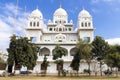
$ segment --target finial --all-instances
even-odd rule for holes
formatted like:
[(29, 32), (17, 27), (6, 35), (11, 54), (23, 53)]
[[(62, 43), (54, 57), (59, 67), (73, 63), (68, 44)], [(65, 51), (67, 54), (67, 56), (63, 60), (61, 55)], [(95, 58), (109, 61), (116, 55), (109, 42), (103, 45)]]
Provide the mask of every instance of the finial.
[(38, 9), (38, 5), (37, 4), (36, 9)]
[(62, 8), (62, 3), (60, 1), (60, 8)]
[(84, 11), (84, 6), (82, 8)]

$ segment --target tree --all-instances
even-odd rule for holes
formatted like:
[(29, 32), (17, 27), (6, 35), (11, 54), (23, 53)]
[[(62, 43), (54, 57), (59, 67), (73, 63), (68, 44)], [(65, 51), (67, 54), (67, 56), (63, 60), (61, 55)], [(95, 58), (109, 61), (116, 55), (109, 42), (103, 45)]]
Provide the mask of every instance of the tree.
[[(91, 56), (91, 44), (86, 42), (82, 41), (82, 39), (80, 39), (77, 44), (76, 47), (77, 47), (77, 51), (76, 54), (75, 54), (73, 59), (70, 65), (71, 68), (72, 66), (72, 69), (77, 71), (78, 74), (80, 64), (80, 60), (83, 59), (85, 59), (88, 64), (89, 67), (88, 68), (89, 72), (90, 70), (90, 66), (92, 54)], [(90, 71), (89, 73), (90, 76)]]
[[(16, 65), (18, 68), (21, 68), (21, 66), (25, 66), (29, 69), (32, 69), (36, 64), (37, 56), (38, 48), (35, 44), (31, 43), (30, 42), (26, 37), (16, 37), (14, 34), (11, 38), (9, 48), (7, 50), (9, 54), (8, 55), (8, 59), (7, 60), (8, 64), (8, 68), (14, 66), (16, 69)], [(12, 71), (11, 69), (10, 72)]]
[(93, 56), (91, 52), (92, 48), (91, 44), (89, 43), (84, 43), (84, 46), (82, 50), (83, 51), (82, 54), (83, 57), (81, 58), (85, 59), (88, 65), (88, 70), (87, 70), (89, 74), (90, 77), (91, 73), (90, 66), (91, 61), (93, 58)]
[(55, 62), (57, 65), (58, 75), (59, 77), (61, 72), (62, 74), (63, 69), (63, 65), (64, 61), (62, 60), (62, 56), (65, 56), (67, 52), (67, 50), (61, 47), (59, 46), (61, 45), (56, 45), (55, 49), (54, 50), (55, 54), (53, 56), (53, 60), (57, 60)]
[(74, 56), (72, 61), (70, 65), (70, 66), (73, 70), (77, 71), (77, 76), (78, 74), (80, 63), (80, 58), (81, 60), (80, 56), (80, 53), (78, 51)]
[(96, 36), (93, 41), (92, 44), (93, 48), (92, 46), (92, 52), (95, 58), (96, 56), (97, 59), (100, 63), (100, 67), (101, 77), (102, 75), (102, 67), (101, 69), (103, 61), (105, 58), (105, 57), (109, 50), (109, 46), (107, 42), (105, 42), (105, 41), (102, 37), (98, 36)]
[(0, 56), (0, 70), (5, 70), (6, 69), (6, 65), (7, 65), (5, 61), (3, 59), (2, 60)]
[(112, 72), (112, 68), (115, 67), (116, 67), (116, 72), (116, 76), (118, 76), (118, 72), (117, 68), (119, 68), (120, 66), (120, 62), (119, 64), (120, 60), (120, 55), (119, 48), (120, 46), (118, 45), (111, 45), (110, 48), (109, 54), (107, 54), (106, 58), (106, 62), (107, 64), (111, 69)]
[(45, 76), (48, 65), (49, 67), (49, 62), (47, 61), (47, 57), (45, 56), (44, 55), (44, 59), (41, 65), (42, 70), (44, 70), (43, 75), (44, 76)]

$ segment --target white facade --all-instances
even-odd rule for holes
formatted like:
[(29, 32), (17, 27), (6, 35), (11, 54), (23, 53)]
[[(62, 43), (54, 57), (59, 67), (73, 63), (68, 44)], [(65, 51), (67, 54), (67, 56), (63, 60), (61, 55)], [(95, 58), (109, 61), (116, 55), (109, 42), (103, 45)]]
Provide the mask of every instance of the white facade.
[[(27, 33), (27, 37), (30, 39), (33, 39), (33, 41), (36, 45), (40, 47), (40, 52), (39, 50), (37, 64), (34, 69), (33, 71), (36, 72), (41, 72), (41, 62), (43, 61), (44, 55), (47, 55), (47, 59), (50, 63), (47, 72), (50, 73), (55, 73), (57, 72), (56, 68), (56, 64), (55, 64), (53, 59), (54, 49), (56, 45), (57, 44), (61, 44), (59, 45), (67, 50), (67, 55), (62, 57), (64, 61), (64, 69), (69, 69), (70, 64), (73, 58), (73, 56), (71, 56), (75, 54), (76, 46), (76, 44), (79, 38), (83, 39), (85, 41), (92, 42), (92, 41), (94, 37), (94, 30), (92, 21), (92, 17), (89, 13), (89, 12), (84, 9), (80, 12), (78, 16), (77, 28), (75, 31), (74, 28), (75, 28), (72, 20), (68, 21), (68, 15), (66, 11), (60, 6), (60, 8), (59, 8), (54, 12), (53, 16), (53, 20), (49, 20), (47, 24), (47, 30), (44, 29), (45, 25), (43, 20), (44, 18), (40, 10), (37, 9), (33, 11), (30, 15), (28, 19), (28, 27), (26, 29)], [(84, 60), (81, 62), (80, 71), (81, 72), (88, 67)], [(93, 68), (94, 65), (92, 65), (91, 69), (93, 70), (94, 66)]]

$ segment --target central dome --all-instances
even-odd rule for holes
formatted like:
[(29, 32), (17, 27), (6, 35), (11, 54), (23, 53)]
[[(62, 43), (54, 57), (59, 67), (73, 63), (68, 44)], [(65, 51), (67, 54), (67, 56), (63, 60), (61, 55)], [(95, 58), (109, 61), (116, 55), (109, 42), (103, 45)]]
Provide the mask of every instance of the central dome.
[(59, 8), (54, 12), (54, 16), (67, 16), (67, 12), (62, 8), (61, 7)]

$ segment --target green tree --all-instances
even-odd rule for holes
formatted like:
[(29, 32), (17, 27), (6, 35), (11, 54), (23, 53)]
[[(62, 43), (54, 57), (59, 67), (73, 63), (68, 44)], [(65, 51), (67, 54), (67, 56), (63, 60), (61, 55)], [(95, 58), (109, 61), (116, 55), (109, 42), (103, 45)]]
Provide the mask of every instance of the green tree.
[(70, 66), (73, 70), (77, 71), (77, 75), (78, 77), (78, 73), (80, 64), (80, 58), (81, 60), (80, 55), (80, 53), (78, 51), (74, 56), (72, 61), (70, 65)]
[[(91, 45), (92, 44), (82, 41), (82, 39), (80, 39), (77, 44), (76, 47), (77, 47), (77, 51), (76, 54), (75, 54), (73, 59), (70, 65), (71, 68), (72, 66), (72, 69), (77, 71), (78, 74), (80, 64), (80, 60), (83, 59), (85, 59), (88, 64), (89, 67), (88, 68), (89, 72), (90, 70), (90, 65), (92, 56), (91, 53), (91, 48), (92, 50)], [(90, 71), (89, 74), (90, 76)]]
[(91, 72), (90, 67), (91, 61), (93, 58), (93, 56), (91, 52), (92, 48), (91, 44), (89, 43), (84, 43), (84, 46), (82, 50), (83, 51), (82, 54), (82, 58), (85, 59), (88, 65), (88, 70), (87, 70), (89, 74), (90, 77), (91, 74)]
[[(120, 60), (120, 55), (119, 48), (120, 46), (118, 45), (111, 45), (110, 48), (109, 52), (106, 57), (106, 61), (107, 65), (111, 68), (111, 72), (113, 67), (119, 68), (120, 66), (120, 62), (119, 64)], [(116, 68), (116, 76), (118, 76), (118, 70)]]
[(92, 44), (93, 48), (92, 46), (92, 52), (95, 58), (96, 56), (97, 59), (100, 63), (100, 67), (101, 77), (102, 75), (102, 67), (101, 69), (103, 61), (105, 58), (105, 57), (109, 50), (109, 46), (107, 42), (105, 42), (105, 41), (102, 37), (98, 36), (96, 36), (93, 41)]
[(8, 58), (7, 63), (8, 61), (8, 66), (15, 66), (16, 69), (16, 66), (20, 68), (22, 67), (20, 66), (26, 66), (29, 70), (31, 67), (31, 69), (36, 65), (37, 55), (38, 49), (39, 49), (35, 44), (31, 43), (30, 42), (26, 37), (16, 37), (14, 34), (11, 38), (9, 48), (7, 50), (9, 54), (8, 53)]
[(42, 69), (43, 71), (44, 69), (43, 76), (45, 76), (47, 68), (49, 65), (49, 61), (48, 63), (47, 58), (48, 57), (44, 56), (44, 59), (41, 65)]
[(55, 62), (57, 65), (58, 75), (59, 77), (61, 72), (62, 74), (63, 69), (63, 65), (64, 61), (62, 60), (62, 56), (65, 56), (67, 54), (67, 50), (61, 47), (59, 46), (61, 45), (56, 45), (55, 49), (54, 50), (55, 54), (53, 54), (53, 60), (57, 60)]

